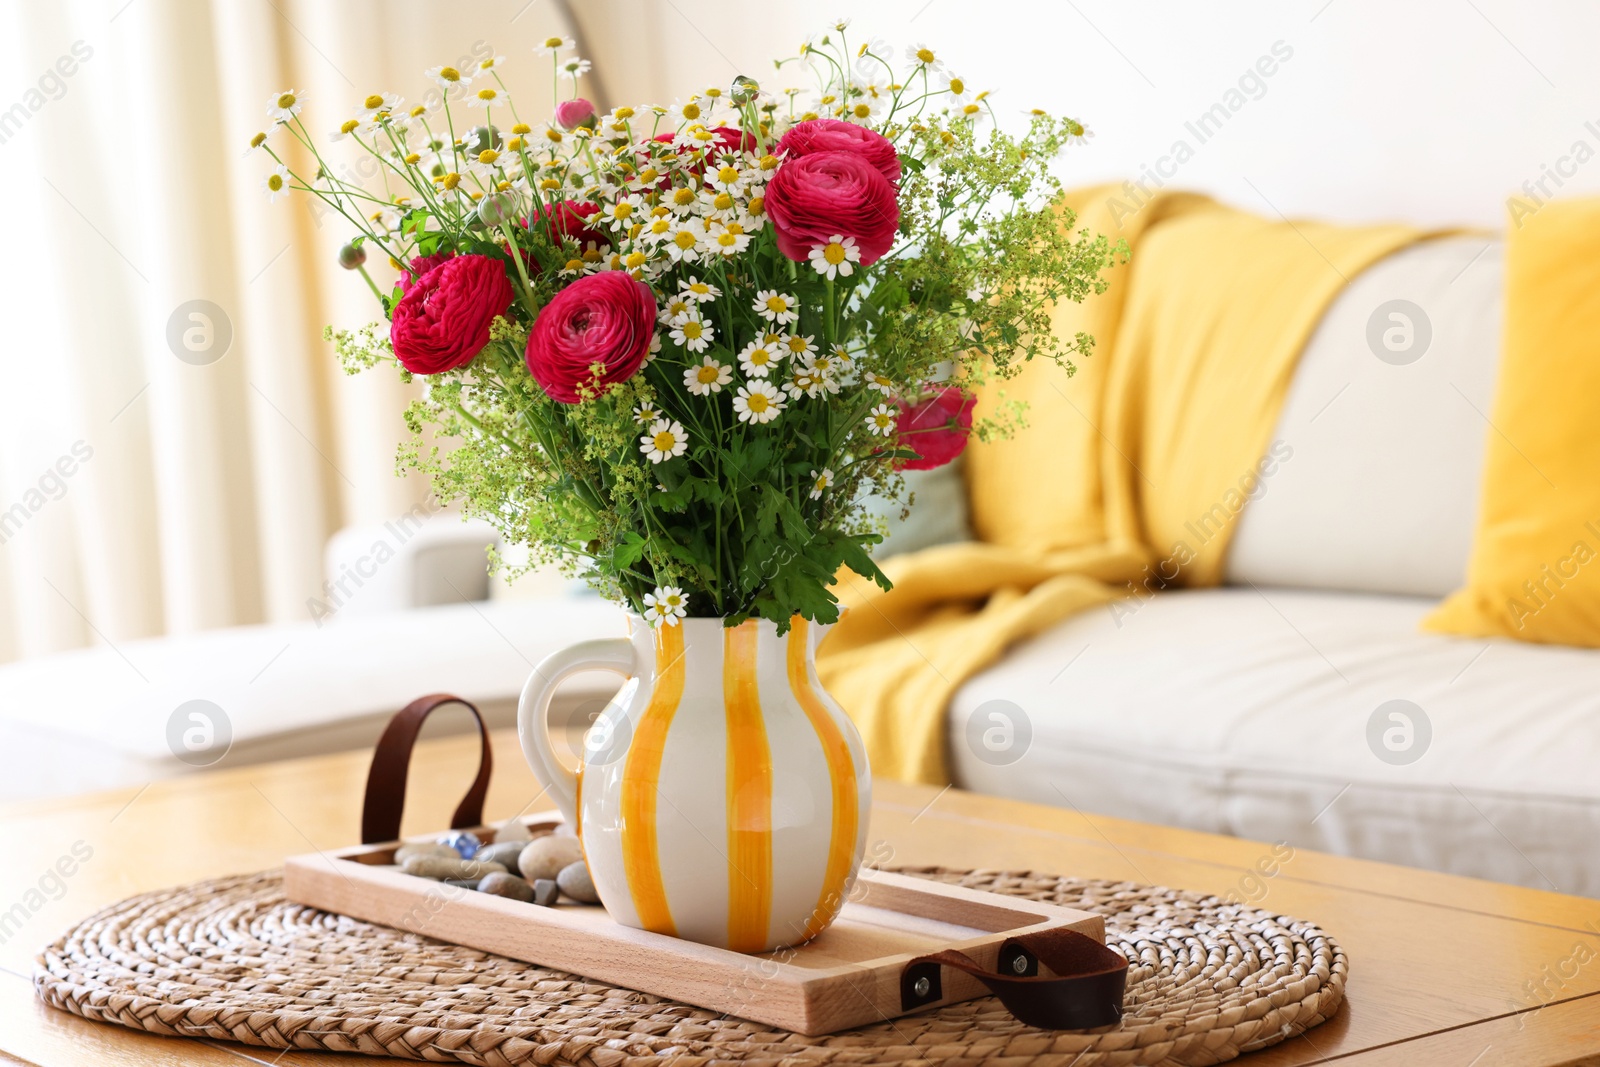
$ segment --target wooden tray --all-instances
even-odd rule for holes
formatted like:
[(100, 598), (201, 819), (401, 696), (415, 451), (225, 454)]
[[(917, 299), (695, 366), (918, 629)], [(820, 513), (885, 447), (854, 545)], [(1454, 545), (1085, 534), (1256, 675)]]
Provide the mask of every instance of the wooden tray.
[[(601, 907), (565, 903), (545, 908), (408, 875), (392, 864), (397, 841), (292, 857), (285, 864), (284, 891), (292, 901), (810, 1035), (826, 1034), (988, 994), (979, 980), (954, 969), (931, 969), (935, 986), (918, 985), (906, 965), (914, 958), (946, 949), (959, 949), (988, 970), (998, 969), (1001, 944), (1011, 937), (1067, 927), (1104, 943), (1104, 923), (1100, 915), (863, 868), (856, 890), (832, 926), (803, 947), (761, 955), (748, 955), (617, 925)], [(524, 820), (535, 837), (552, 831), (557, 818), (553, 813)], [(476, 834), (488, 844), (494, 831), (479, 827)]]

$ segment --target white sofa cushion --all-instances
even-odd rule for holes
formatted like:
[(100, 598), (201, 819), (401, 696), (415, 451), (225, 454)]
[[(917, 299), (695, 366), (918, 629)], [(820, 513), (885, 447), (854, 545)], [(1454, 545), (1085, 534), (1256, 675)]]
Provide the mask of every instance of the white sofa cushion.
[[(1161, 593), (1144, 602), (1098, 609), (1066, 621), (1023, 645), (961, 688), (949, 711), (952, 766), (957, 784), (977, 790), (1111, 815), (1267, 840), (1579, 894), (1600, 895), (1600, 863), (1592, 853), (1600, 824), (1600, 656), (1592, 651), (1498, 641), (1468, 641), (1419, 633), (1417, 621), (1433, 605), (1426, 599), (1277, 590), (1226, 589)], [(1386, 762), (1368, 742), (1369, 724), (1379, 706), (1396, 699), (1415, 702), (1431, 724), (1431, 743), (1412, 742), (1421, 757), (1403, 766)], [(979, 737), (999, 699), (1016, 703), (1031, 722), (1031, 743), (1019, 761), (1003, 766), (983, 760), (968, 739), (968, 719), (979, 713)]]
[[(368, 615), (337, 616), (320, 628), (311, 622), (230, 628), (69, 652), (0, 666), (0, 751), (28, 753), (0, 776), (0, 802), (137, 785), (193, 770), (169, 747), (168, 724), (176, 709), (190, 700), (208, 700), (225, 714), (233, 741), (220, 767), (371, 746), (391, 715), (417, 696), (448, 691), (476, 703), (492, 728), (513, 725), (517, 698), (528, 673), (547, 655), (579, 640), (627, 635), (627, 623), (620, 609), (597, 597), (562, 597), (539, 602), (471, 603)], [(575, 721), (602, 707), (621, 681), (612, 675), (586, 673), (561, 689), (555, 713)], [(470, 729), (466, 715), (456, 712), (438, 726), (440, 732)]]
[[(1424, 242), (1393, 255), (1355, 277), (1331, 306), (1302, 355), (1274, 436), (1293, 450), (1242, 513), (1226, 566), (1229, 582), (1367, 591), (1441, 597), (1461, 586), (1473, 532), (1500, 339), (1504, 242), (1482, 237), (1458, 237)], [(1423, 321), (1413, 313), (1410, 351), (1391, 352), (1381, 343), (1383, 330), (1399, 329), (1390, 340), (1404, 342), (1404, 323), (1388, 319), (1392, 300), (1408, 300), (1421, 309), (1431, 338), (1422, 348)], [(1369, 339), (1369, 325), (1388, 361), (1379, 357)]]

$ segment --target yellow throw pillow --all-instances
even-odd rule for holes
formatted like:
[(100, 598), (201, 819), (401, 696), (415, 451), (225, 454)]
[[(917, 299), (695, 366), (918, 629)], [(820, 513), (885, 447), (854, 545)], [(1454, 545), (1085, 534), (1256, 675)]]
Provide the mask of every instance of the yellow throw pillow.
[(1548, 203), (1509, 232), (1507, 241), (1504, 333), (1501, 363), (1489, 430), (1481, 506), (1465, 588), (1448, 598), (1422, 625), (1430, 631), (1470, 636), (1499, 636), (1534, 642), (1600, 647), (1600, 198)]

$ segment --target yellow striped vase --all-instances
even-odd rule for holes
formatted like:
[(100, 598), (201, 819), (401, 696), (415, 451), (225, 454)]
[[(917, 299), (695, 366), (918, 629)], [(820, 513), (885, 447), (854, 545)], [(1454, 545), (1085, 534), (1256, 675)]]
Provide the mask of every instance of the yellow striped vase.
[[(597, 889), (612, 918), (622, 924), (743, 952), (766, 951), (807, 941), (832, 922), (852, 885), (862, 857), (870, 798), (870, 777), (864, 746), (852, 722), (818, 683), (813, 655), (825, 628), (796, 617), (785, 635), (764, 619), (726, 628), (719, 618), (692, 618), (656, 629), (634, 616), (630, 637), (582, 643), (546, 658), (527, 681), (519, 708), (519, 735), (529, 764), (577, 830)], [(576, 773), (557, 758), (546, 721), (553, 690), (569, 674), (598, 668), (625, 674), (628, 680), (589, 729)]]

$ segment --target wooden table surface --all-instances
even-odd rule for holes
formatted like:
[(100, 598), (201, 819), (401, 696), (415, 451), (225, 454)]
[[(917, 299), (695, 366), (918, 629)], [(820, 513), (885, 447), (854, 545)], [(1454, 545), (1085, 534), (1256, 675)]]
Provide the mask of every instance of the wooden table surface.
[[(1255, 881), (1252, 872), (1273, 853), (1271, 845), (924, 787), (879, 783), (868, 848), (893, 850), (886, 863), (1025, 869), (1137, 880), (1221, 894), (1237, 891), (1276, 911), (1313, 920), (1338, 937), (1352, 962), (1346, 1002), (1338, 1017), (1299, 1038), (1238, 1061), (1256, 1067), (1337, 1062), (1359, 1066), (1448, 1064), (1481, 1067), (1600, 1063), (1600, 902), (1303, 851), (1295, 852), (1273, 877)], [(203, 878), (270, 868), (290, 854), (354, 844), (368, 754), (356, 752), (208, 772), (144, 787), (0, 808), (0, 1064), (279, 1065), (286, 1067), (353, 1067), (364, 1058), (156, 1037), (54, 1011), (36, 1001), (29, 978), (36, 950), (75, 920), (130, 894)], [(417, 748), (404, 833), (422, 833), (444, 825), (475, 769), (475, 741), (455, 737), (426, 742)], [(509, 731), (495, 735), (496, 774), (486, 809), (491, 820), (547, 807)], [(51, 876), (61, 858), (88, 853), (67, 879)]]

